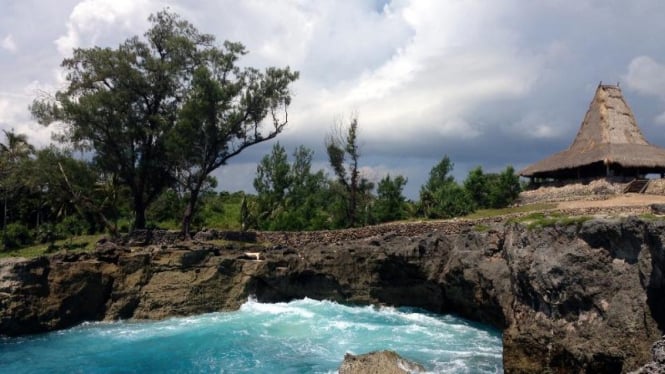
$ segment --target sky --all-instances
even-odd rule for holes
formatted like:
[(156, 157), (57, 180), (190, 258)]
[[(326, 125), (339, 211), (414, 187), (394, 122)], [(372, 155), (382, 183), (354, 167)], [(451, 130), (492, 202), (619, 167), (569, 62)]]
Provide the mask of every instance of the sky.
[[(66, 87), (60, 64), (75, 49), (95, 46), (116, 47), (127, 38), (145, 33), (148, 15), (168, 7), (196, 26), (201, 32), (214, 34), (220, 44), (225, 40), (242, 42), (250, 52), (238, 64), (260, 68), (289, 66), (301, 74), (294, 86), (288, 128), (275, 139), (291, 153), (299, 144), (315, 150), (314, 169), (326, 168), (327, 160), (323, 144), (336, 123), (347, 123), (352, 114), (358, 115), (362, 175), (376, 182), (387, 174), (409, 178), (404, 194), (415, 200), (432, 167), (446, 154), (455, 164), (453, 175), (461, 182), (471, 168), (481, 165), (486, 172), (497, 172), (511, 164), (518, 170), (570, 145), (599, 83), (619, 84), (645, 136), (653, 144), (665, 147), (665, 48), (661, 38), (665, 33), (665, 1), (659, 0), (392, 0), (0, 0), (0, 129), (24, 133), (38, 148), (52, 143), (51, 135), (59, 126), (42, 127), (31, 116), (27, 107), (37, 97)], [(251, 191), (258, 160), (270, 151), (273, 142), (251, 147), (214, 173), (221, 189)]]

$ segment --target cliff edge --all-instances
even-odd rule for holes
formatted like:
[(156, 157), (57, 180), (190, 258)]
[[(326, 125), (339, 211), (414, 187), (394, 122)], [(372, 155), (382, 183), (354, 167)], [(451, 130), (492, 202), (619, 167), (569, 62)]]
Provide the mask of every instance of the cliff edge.
[(453, 313), (503, 329), (504, 368), (507, 373), (556, 372), (623, 372), (636, 369), (651, 359), (650, 345), (661, 337), (665, 324), (664, 253), (665, 222), (633, 218), (595, 219), (583, 223), (561, 224), (532, 229), (520, 223), (458, 224), (452, 229), (429, 228), (422, 232), (407, 234), (395, 229), (346, 240), (310, 240), (298, 245), (216, 245), (207, 240), (216, 239), (213, 232), (202, 236), (193, 244), (170, 243), (134, 245), (101, 244), (93, 253), (60, 254), (32, 259), (0, 259), (0, 334), (13, 336), (65, 328), (86, 320), (149, 319), (235, 309), (251, 295), (264, 302), (286, 301), (305, 297), (334, 300), (342, 303), (406, 305), (441, 313)]

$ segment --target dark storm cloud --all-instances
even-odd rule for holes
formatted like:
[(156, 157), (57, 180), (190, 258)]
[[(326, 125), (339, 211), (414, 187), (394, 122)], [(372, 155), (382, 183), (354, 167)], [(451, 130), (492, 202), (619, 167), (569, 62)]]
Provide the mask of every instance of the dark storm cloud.
[[(215, 34), (219, 40), (241, 40), (251, 52), (240, 63), (259, 67), (288, 65), (301, 72), (301, 78), (293, 87), (295, 96), (289, 111), (290, 127), (278, 139), (291, 152), (300, 143), (315, 150), (316, 165), (326, 165), (322, 141), (334, 124), (356, 112), (360, 120), (364, 171), (375, 179), (386, 173), (407, 175), (409, 196), (415, 197), (430, 168), (446, 154), (455, 162), (455, 176), (461, 180), (470, 168), (481, 164), (487, 171), (497, 171), (509, 164), (519, 168), (567, 147), (577, 131), (598, 83), (621, 83), (625, 96), (650, 142), (665, 146), (665, 54), (660, 37), (665, 34), (665, 2), (658, 0), (585, 0), (503, 1), (365, 0), (204, 1), (181, 0), (83, 0), (79, 1), (13, 0), (0, 4), (0, 66), (6, 73), (0, 79), (0, 127), (21, 129), (45, 144), (49, 135), (33, 123), (26, 109), (36, 89), (56, 89), (63, 81), (56, 73), (59, 62), (75, 46), (116, 45), (129, 35), (143, 34), (148, 14), (168, 6), (194, 23), (202, 31)], [(217, 172), (222, 189), (250, 189), (257, 160), (270, 151), (272, 143), (250, 148)]]

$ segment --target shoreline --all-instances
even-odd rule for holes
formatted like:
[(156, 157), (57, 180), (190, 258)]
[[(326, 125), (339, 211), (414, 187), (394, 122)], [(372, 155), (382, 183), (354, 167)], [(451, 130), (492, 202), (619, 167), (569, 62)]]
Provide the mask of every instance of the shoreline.
[[(534, 229), (504, 217), (477, 220), (395, 224), (359, 229), (289, 235), (282, 233), (257, 233), (258, 244), (162, 243), (127, 246), (104, 242), (94, 253), (60, 254), (32, 259), (0, 259), (0, 333), (15, 335), (61, 329), (86, 320), (153, 319), (236, 309), (253, 293), (260, 302), (280, 302), (306, 297), (320, 300), (327, 299), (344, 303), (419, 307), (435, 313), (450, 313), (502, 329), (504, 338), (504, 367), (507, 372), (525, 372), (545, 369), (622, 371), (634, 369), (648, 360), (650, 344), (662, 336), (664, 296), (663, 287), (665, 221), (651, 221), (632, 216), (610, 219), (594, 218), (583, 222), (557, 223)], [(260, 252), (259, 260), (246, 258), (245, 252)], [(268, 235), (283, 241), (265, 243)]]

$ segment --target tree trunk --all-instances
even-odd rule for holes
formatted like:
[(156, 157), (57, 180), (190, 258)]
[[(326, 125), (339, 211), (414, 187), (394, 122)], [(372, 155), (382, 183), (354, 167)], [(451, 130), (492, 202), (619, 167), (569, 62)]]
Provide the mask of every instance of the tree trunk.
[(146, 209), (145, 204), (141, 196), (135, 196), (134, 201), (134, 207), (135, 219), (133, 229), (145, 229), (146, 225), (145, 211)]
[(199, 189), (192, 189), (183, 214), (182, 227), (182, 232), (186, 240), (191, 240), (191, 223), (193, 216), (195, 212), (196, 204), (198, 200)]
[(6, 241), (6, 236), (7, 216), (7, 192), (3, 190), (3, 206), (4, 204), (3, 211), (3, 238), (2, 242), (3, 246), (3, 250), (7, 250)]

